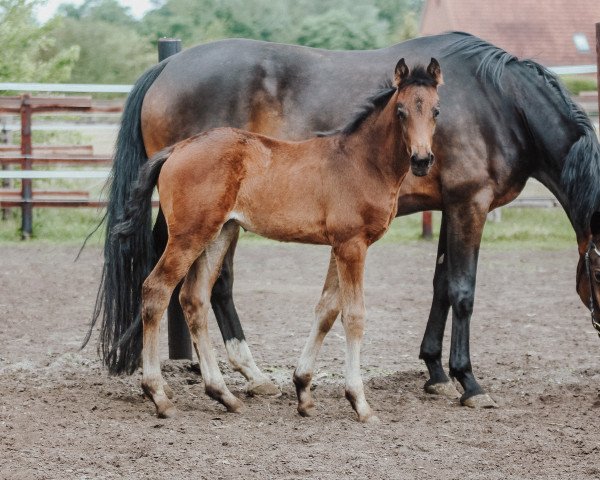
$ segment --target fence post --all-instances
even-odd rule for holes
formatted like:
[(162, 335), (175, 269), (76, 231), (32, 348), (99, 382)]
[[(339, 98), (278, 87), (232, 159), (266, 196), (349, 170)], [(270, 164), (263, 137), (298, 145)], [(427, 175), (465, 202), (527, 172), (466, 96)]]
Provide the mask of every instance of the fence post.
[(172, 38), (162, 38), (158, 40), (158, 58), (159, 62), (163, 60), (168, 57), (180, 52), (181, 50), (181, 40)]
[(433, 238), (432, 222), (432, 211), (422, 211), (422, 238), (429, 240)]
[[(31, 131), (32, 111), (29, 94), (23, 94), (21, 98), (21, 153), (24, 157), (21, 162), (21, 170), (32, 170), (32, 161), (30, 157), (32, 153), (32, 135)], [(22, 240), (26, 240), (30, 238), (32, 234), (32, 183), (32, 179), (22, 179), (21, 193), (22, 207), (22, 221), (21, 234)]]
[[(171, 297), (167, 312), (168, 318), (168, 335), (169, 359), (192, 359), (192, 348), (190, 335), (179, 301), (179, 295), (181, 286), (181, 282), (174, 291)], [(158, 58), (159, 62), (170, 56), (175, 54), (181, 51), (181, 40), (169, 38), (162, 38), (158, 40)]]
[[(2, 129), (0, 132), (0, 144), (10, 144), (9, 137), (9, 133), (4, 122), (2, 122)], [(9, 209), (5, 208), (2, 208), (1, 215), (2, 220), (4, 221), (8, 219), (8, 215)], [(2, 188), (6, 188), (10, 187), (10, 179), (2, 179), (1, 184)], [(2, 162), (2, 170), (8, 170), (8, 165)]]

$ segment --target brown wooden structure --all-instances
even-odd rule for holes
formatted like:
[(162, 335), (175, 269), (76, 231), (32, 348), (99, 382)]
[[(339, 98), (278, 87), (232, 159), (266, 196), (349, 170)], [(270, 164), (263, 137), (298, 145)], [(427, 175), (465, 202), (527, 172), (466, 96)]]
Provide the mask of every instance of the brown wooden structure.
[[(21, 124), (21, 146), (4, 145), (0, 147), (0, 163), (4, 168), (8, 165), (18, 165), (25, 171), (33, 169), (34, 165), (68, 165), (89, 166), (110, 165), (112, 160), (110, 156), (93, 155), (92, 146), (36, 146), (35, 150), (45, 155), (34, 155), (32, 140), (32, 117), (34, 113), (78, 112), (85, 113), (119, 113), (122, 109), (122, 101), (97, 101), (88, 96), (68, 97), (33, 97), (27, 93), (19, 96), (0, 97), (0, 113), (20, 114)], [(102, 201), (90, 199), (88, 192), (65, 190), (53, 190), (33, 191), (32, 179), (22, 178), (21, 183), (20, 195), (16, 195), (15, 190), (5, 189), (0, 190), (0, 208), (20, 207), (22, 212), (22, 238), (27, 240), (32, 234), (32, 223), (33, 207), (96, 207), (104, 205)]]

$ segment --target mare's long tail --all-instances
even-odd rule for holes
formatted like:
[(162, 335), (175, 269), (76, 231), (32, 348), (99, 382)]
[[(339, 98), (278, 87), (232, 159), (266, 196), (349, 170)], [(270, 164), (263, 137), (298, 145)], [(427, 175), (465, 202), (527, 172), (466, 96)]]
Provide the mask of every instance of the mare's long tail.
[(98, 352), (111, 374), (132, 373), (138, 366), (142, 346), (141, 323), (139, 319), (142, 283), (156, 260), (152, 245), (151, 198), (139, 205), (138, 228), (129, 235), (127, 242), (111, 241), (111, 233), (116, 225), (123, 219), (125, 205), (140, 173), (140, 168), (147, 159), (141, 131), (141, 107), (147, 91), (165, 67), (168, 59), (148, 70), (139, 78), (128, 97), (123, 111), (120, 128), (116, 144), (114, 161), (111, 173), (107, 211), (104, 219), (106, 223), (106, 239), (104, 249), (104, 266), (89, 331), (81, 347), (86, 345), (98, 320), (101, 319)]

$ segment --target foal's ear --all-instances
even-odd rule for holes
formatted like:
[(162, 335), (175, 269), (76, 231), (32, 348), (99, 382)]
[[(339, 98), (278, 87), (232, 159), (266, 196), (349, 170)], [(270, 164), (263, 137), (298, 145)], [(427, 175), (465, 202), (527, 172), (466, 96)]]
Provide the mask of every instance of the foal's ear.
[(594, 236), (600, 234), (600, 211), (595, 211), (592, 215), (590, 221), (590, 226), (591, 234)]
[(394, 82), (393, 83), (397, 89), (403, 81), (407, 78), (409, 74), (409, 70), (405, 62), (404, 58), (401, 58), (398, 62), (395, 68)]
[(438, 86), (443, 84), (443, 77), (441, 72), (441, 68), (439, 62), (435, 58), (431, 58), (430, 64), (427, 68), (428, 74), (434, 79)]

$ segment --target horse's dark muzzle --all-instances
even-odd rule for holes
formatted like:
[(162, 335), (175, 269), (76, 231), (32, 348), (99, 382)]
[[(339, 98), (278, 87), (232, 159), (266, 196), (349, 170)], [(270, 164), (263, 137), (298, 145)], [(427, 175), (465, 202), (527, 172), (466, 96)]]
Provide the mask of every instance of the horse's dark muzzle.
[(411, 170), (413, 174), (418, 177), (424, 176), (428, 174), (429, 170), (433, 164), (435, 159), (434, 154), (430, 154), (425, 157), (420, 158), (416, 155), (411, 155)]

